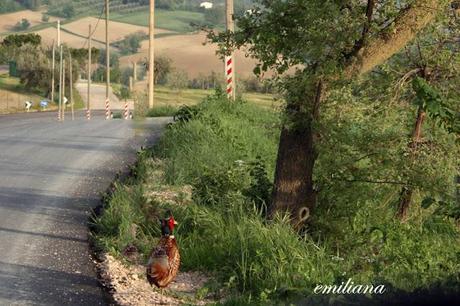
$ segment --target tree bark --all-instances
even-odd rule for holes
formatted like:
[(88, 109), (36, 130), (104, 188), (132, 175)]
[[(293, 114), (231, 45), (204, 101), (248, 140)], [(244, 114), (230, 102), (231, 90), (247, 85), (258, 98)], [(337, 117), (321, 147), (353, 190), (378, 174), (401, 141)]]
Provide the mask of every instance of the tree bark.
[[(313, 122), (319, 115), (322, 84), (316, 88), (317, 94), (319, 89), (320, 95), (310, 95), (316, 97), (310, 115), (313, 119), (307, 125), (300, 129), (289, 129), (286, 125), (282, 129), (278, 153), (272, 202), (269, 208), (269, 215), (273, 217), (276, 212), (286, 213), (290, 214), (292, 226), (297, 230), (301, 228), (307, 220), (316, 204), (317, 193), (314, 187), (314, 168), (317, 157), (315, 150), (315, 134)], [(344, 77), (351, 78), (369, 72), (375, 67), (383, 63), (409, 43), (419, 31), (429, 24), (443, 8), (441, 1), (433, 0), (419, 0), (401, 14), (394, 23), (393, 33), (385, 35), (378, 35), (359, 51), (357, 55), (348, 64), (344, 71)]]
[(383, 35), (379, 35), (363, 48), (350, 64), (345, 68), (345, 76), (349, 78), (369, 72), (377, 66), (382, 64), (391, 57), (398, 52), (414, 39), (418, 32), (424, 28), (435, 19), (438, 14), (445, 8), (443, 1), (433, 0), (418, 0), (402, 13), (393, 23), (393, 31), (389, 34)]
[[(419, 106), (417, 118), (413, 132), (410, 147), (411, 152), (410, 153), (411, 159), (412, 164), (417, 154), (418, 144), (421, 140), (422, 128), (426, 115), (425, 111)], [(397, 217), (404, 221), (407, 217), (407, 213), (411, 203), (412, 199), (413, 192), (413, 188), (408, 186), (404, 186), (401, 191), (400, 195), (399, 204), (397, 212)]]
[(312, 101), (305, 101), (306, 104), (311, 105), (310, 113), (304, 115), (311, 118), (299, 127), (289, 128), (284, 126), (281, 133), (275, 176), (275, 184), (272, 198), (275, 199), (269, 209), (269, 214), (272, 218), (276, 212), (288, 212), (291, 217), (291, 223), (296, 230), (299, 230), (308, 218), (316, 203), (316, 191), (314, 190), (313, 171), (317, 155), (314, 148), (314, 143), (317, 136), (313, 128), (315, 120), (318, 120), (319, 110), (323, 88), (323, 83), (320, 79), (314, 87), (317, 92), (310, 96)]

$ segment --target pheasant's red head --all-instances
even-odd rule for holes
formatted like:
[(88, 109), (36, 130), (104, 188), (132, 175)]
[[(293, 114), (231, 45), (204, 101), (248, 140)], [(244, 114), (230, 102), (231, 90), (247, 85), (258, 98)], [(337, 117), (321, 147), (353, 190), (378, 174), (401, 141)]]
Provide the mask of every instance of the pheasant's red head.
[(175, 225), (177, 225), (177, 223), (172, 215), (171, 215), (168, 220), (168, 226), (171, 234), (172, 234), (174, 229)]
[(172, 214), (173, 213), (168, 213), (166, 218), (165, 219), (161, 219), (161, 225), (162, 235), (165, 236), (173, 236), (173, 232), (175, 227), (177, 224)]

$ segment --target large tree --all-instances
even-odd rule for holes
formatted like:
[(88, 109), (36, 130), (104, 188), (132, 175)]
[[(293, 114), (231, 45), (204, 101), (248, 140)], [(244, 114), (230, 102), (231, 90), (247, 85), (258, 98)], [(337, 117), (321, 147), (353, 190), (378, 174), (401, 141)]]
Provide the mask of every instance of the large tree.
[[(238, 20), (238, 30), (234, 33), (210, 33), (210, 40), (220, 43), (222, 54), (236, 48), (247, 47), (247, 52), (262, 63), (255, 69), (256, 74), (272, 69), (277, 72), (276, 80), (284, 91), (286, 103), (283, 125), (280, 138), (272, 202), (269, 208), (270, 216), (274, 215), (278, 212), (287, 212), (291, 215), (292, 225), (299, 229), (305, 222), (316, 205), (317, 190), (314, 178), (315, 163), (319, 153), (316, 144), (321, 138), (316, 128), (321, 117), (321, 102), (331, 89), (371, 71), (397, 53), (415, 38), (417, 34), (446, 9), (448, 1), (422, 0), (400, 1), (355, 0), (341, 1), (335, 0), (317, 1), (295, 0), (258, 0), (256, 8)], [(287, 72), (288, 76), (278, 77)]]

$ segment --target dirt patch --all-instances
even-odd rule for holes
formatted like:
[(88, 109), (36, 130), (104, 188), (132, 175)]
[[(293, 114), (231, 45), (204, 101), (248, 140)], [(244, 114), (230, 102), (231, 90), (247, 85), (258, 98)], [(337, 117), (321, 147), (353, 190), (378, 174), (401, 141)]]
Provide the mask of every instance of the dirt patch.
[[(187, 34), (162, 37), (155, 40), (155, 51), (157, 55), (163, 55), (169, 57), (173, 62), (173, 66), (177, 69), (186, 71), (189, 77), (194, 78), (201, 74), (205, 75), (209, 75), (213, 72), (220, 73), (224, 71), (223, 62), (216, 55), (217, 46), (210, 44), (202, 45), (206, 40), (206, 33), (198, 33), (196, 34)], [(253, 70), (256, 64), (255, 60), (245, 56), (244, 52), (238, 51), (235, 58), (236, 70), (241, 77), (249, 77), (253, 75)], [(129, 66), (134, 61), (141, 61), (148, 57), (148, 41), (144, 41), (142, 45), (139, 53), (133, 55), (125, 56), (120, 58), (120, 64), (124, 66)]]
[[(39, 11), (23, 10), (25, 11), (13, 12), (15, 13), (1, 14), (0, 17), (0, 32), (7, 32), (12, 31), (17, 22), (21, 21), (24, 18), (30, 22), (31, 26), (35, 26), (42, 23), (42, 13), (44, 12)], [(49, 23), (58, 19), (50, 16)]]
[(211, 302), (206, 300), (196, 300), (195, 296), (208, 280), (206, 276), (197, 272), (180, 272), (174, 282), (166, 289), (162, 292), (155, 287), (153, 287), (146, 281), (145, 267), (139, 264), (131, 265), (126, 265), (121, 261), (109, 255), (105, 255), (97, 265), (100, 275), (102, 285), (108, 289), (116, 303), (123, 306), (162, 305), (181, 305), (185, 303), (195, 305), (204, 305)]

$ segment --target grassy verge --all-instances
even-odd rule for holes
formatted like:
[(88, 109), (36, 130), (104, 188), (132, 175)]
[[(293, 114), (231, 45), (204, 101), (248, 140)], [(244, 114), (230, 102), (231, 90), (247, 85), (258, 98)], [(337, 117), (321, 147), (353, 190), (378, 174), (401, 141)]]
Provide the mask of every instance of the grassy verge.
[[(6, 113), (8, 108), (9, 112), (24, 111), (24, 105), (25, 101), (31, 101), (33, 104), (32, 109), (37, 110), (41, 110), (40, 105), (40, 101), (44, 100), (48, 100), (40, 90), (27, 88), (27, 87), (20, 83), (19, 78), (11, 77), (6, 74), (0, 75), (0, 112)], [(81, 109), (85, 107), (85, 103), (77, 90), (73, 90), (74, 98), (74, 106), (75, 110)], [(47, 110), (57, 109), (57, 104), (50, 103)], [(69, 111), (71, 106), (66, 106)]]
[[(33, 104), (32, 109), (36, 110), (40, 110), (39, 102), (46, 99), (43, 95), (43, 93), (38, 90), (32, 90), (28, 88), (21, 84), (18, 78), (9, 77), (7, 74), (2, 74), (0, 77), (0, 113), (9, 113), (20, 112), (25, 111), (24, 106), (25, 101), (31, 101)], [(50, 105), (48, 109), (52, 109), (54, 105)]]
[[(191, 89), (186, 89), (177, 91), (164, 86), (157, 85), (155, 88), (155, 104), (162, 107), (165, 106), (177, 109), (184, 105), (196, 105), (214, 93), (214, 90)], [(252, 93), (244, 93), (242, 96), (243, 99), (248, 101), (248, 103), (257, 105), (265, 109), (273, 110), (279, 108), (281, 104), (280, 100), (275, 100), (274, 96), (270, 94)]]
[(147, 112), (147, 117), (171, 117), (175, 115), (177, 113), (178, 109), (178, 108), (173, 106), (167, 105), (163, 106), (158, 106), (151, 109)]
[[(459, 261), (458, 231), (452, 221), (436, 218), (426, 218), (414, 223), (402, 224), (394, 218), (393, 208), (369, 197), (352, 206), (340, 202), (338, 207), (347, 207), (347, 218), (336, 218), (328, 211), (318, 209), (310, 232), (300, 236), (292, 231), (286, 220), (281, 216), (270, 221), (264, 219), (265, 205), (270, 196), (280, 124), (277, 112), (244, 102), (230, 103), (220, 96), (210, 96), (202, 103), (195, 106), (181, 108), (177, 115), (177, 121), (169, 127), (159, 143), (151, 151), (143, 152), (131, 178), (124, 184), (116, 184), (113, 195), (107, 197), (105, 211), (96, 221), (96, 246), (119, 257), (126, 245), (135, 244), (146, 259), (159, 234), (158, 219), (166, 209), (171, 209), (179, 223), (176, 235), (182, 255), (182, 269), (204, 271), (214, 276), (214, 282), (202, 290), (203, 294), (212, 294), (219, 299), (223, 291), (229, 305), (268, 305), (286, 301), (304, 301), (304, 305), (327, 305), (339, 300), (359, 305), (383, 305), (415, 290), (423, 291), (435, 287), (443, 291), (455, 290), (458, 283)], [(317, 284), (339, 285), (349, 278), (356, 284), (385, 284), (388, 294), (375, 297), (361, 296), (313, 295), (312, 291)], [(163, 193), (174, 194), (173, 201), (157, 196)], [(184, 186), (191, 186), (191, 197), (187, 196)], [(139, 229), (133, 234), (133, 223)]]

